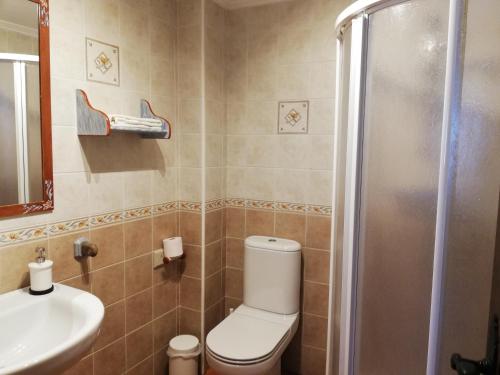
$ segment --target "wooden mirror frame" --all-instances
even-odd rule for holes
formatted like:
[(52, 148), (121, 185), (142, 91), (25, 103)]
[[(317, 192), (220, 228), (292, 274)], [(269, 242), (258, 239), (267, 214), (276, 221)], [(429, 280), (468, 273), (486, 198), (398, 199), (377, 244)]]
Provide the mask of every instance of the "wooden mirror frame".
[(51, 127), (51, 100), (50, 77), (50, 53), (49, 30), (49, 0), (25, 0), (38, 4), (39, 57), (40, 100), (41, 153), (42, 153), (42, 171), (43, 201), (32, 202), (10, 205), (0, 206), (0, 217), (4, 217), (24, 215), (39, 212), (52, 211), (54, 207), (53, 174), (52, 146)]

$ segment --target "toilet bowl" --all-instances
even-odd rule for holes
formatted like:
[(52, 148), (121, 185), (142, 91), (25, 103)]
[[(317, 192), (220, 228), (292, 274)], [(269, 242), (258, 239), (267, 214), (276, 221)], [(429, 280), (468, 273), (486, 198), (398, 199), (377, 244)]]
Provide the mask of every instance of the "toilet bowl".
[(298, 328), (299, 313), (284, 315), (252, 308), (241, 304), (236, 310), (225, 319), (208, 334), (206, 341), (206, 356), (209, 366), (215, 370), (218, 375), (269, 375), (280, 374), (280, 360), (283, 353), (292, 339)]
[(297, 330), (299, 322), (300, 274), (301, 264), (300, 243), (291, 240), (260, 236), (252, 236), (245, 239), (244, 293), (243, 304), (210, 331), (206, 338), (206, 358), (209, 366), (219, 375), (281, 375), (281, 357)]

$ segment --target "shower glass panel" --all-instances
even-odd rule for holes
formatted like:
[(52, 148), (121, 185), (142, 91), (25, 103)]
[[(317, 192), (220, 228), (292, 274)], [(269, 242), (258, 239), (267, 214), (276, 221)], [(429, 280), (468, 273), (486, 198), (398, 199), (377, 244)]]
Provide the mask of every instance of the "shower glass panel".
[(445, 286), (442, 336), (439, 375), (457, 374), (451, 370), (449, 363), (452, 353), (459, 353), (464, 357), (478, 360), (485, 357), (490, 311), (500, 312), (499, 306), (494, 304), (492, 289), (493, 259), (495, 255), (495, 243), (500, 240), (497, 230), (500, 177), (500, 100), (499, 96), (500, 78), (500, 49), (496, 47), (500, 38), (500, 24), (497, 17), (500, 12), (500, 2), (496, 0), (474, 0), (467, 3), (467, 21), (464, 25), (463, 80), (459, 115), (454, 132), (452, 178), (448, 227), (447, 266)]
[(445, 73), (449, 1), (437, 0), (414, 0), (383, 9), (370, 15), (368, 21), (364, 117), (361, 122), (362, 143), (361, 150), (362, 159), (360, 176), (358, 248), (354, 361), (354, 373), (360, 375), (374, 375), (425, 374), (427, 354), (432, 285), (434, 244)]

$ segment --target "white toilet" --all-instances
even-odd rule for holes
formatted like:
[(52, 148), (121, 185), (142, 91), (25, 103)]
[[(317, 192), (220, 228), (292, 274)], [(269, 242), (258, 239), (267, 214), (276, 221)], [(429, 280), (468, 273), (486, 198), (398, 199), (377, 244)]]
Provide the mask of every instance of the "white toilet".
[(279, 375), (281, 370), (281, 357), (297, 330), (299, 319), (301, 256), (299, 243), (291, 240), (259, 236), (252, 236), (245, 239), (244, 292), (244, 302), (210, 332), (206, 339), (206, 356), (208, 364), (219, 375)]

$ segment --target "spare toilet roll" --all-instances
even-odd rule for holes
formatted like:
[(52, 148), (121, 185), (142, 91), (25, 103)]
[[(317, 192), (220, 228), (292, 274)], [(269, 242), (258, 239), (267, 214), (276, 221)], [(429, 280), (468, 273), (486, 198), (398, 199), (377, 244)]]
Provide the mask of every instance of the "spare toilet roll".
[(165, 257), (170, 259), (179, 257), (183, 255), (182, 237), (170, 237), (172, 238), (165, 239), (164, 238), (163, 243), (164, 253)]

